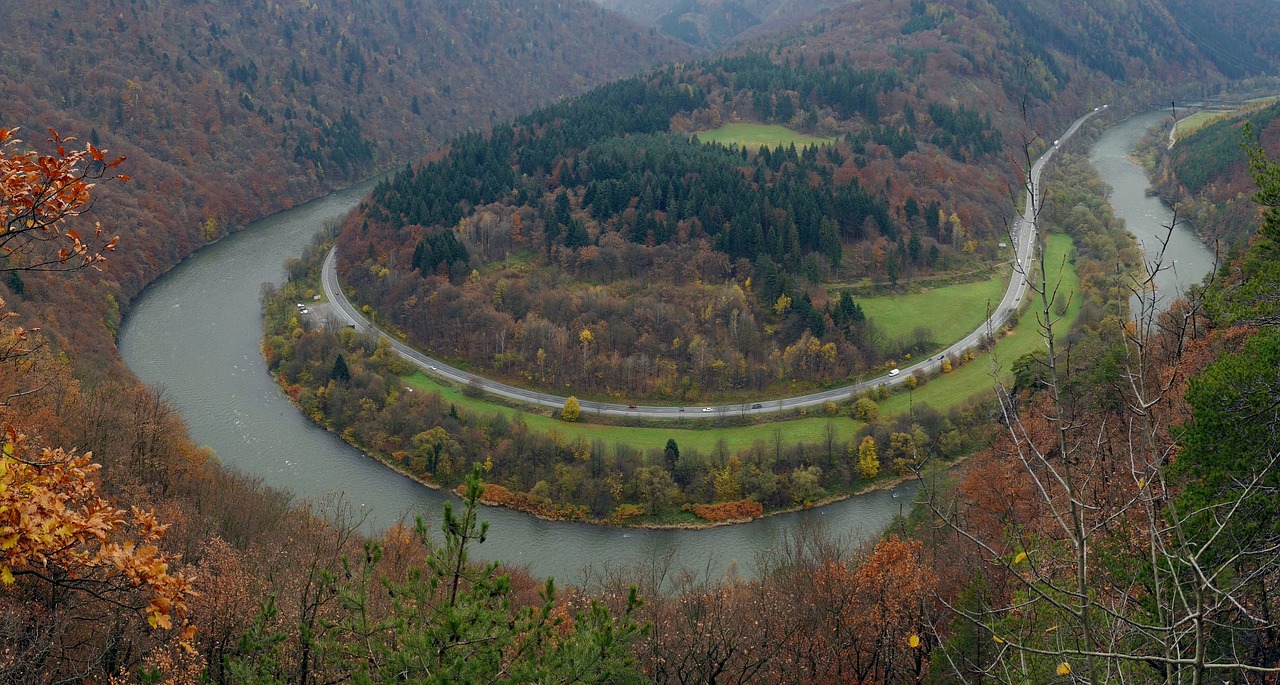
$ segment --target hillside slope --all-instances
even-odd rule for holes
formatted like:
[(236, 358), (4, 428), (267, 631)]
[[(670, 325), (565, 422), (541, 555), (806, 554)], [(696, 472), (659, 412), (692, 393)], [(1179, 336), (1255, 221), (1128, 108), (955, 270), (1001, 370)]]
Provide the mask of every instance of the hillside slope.
[(662, 60), (688, 58), (692, 50), (582, 0), (558, 2), (376, 0), (372, 2), (244, 3), (213, 0), (177, 4), (104, 0), (75, 3), (60, 1), (45, 4), (3, 3), (0, 23), (10, 28), (0, 52), (0, 126), (20, 126), (28, 143), (41, 143), (47, 126), (129, 157), (124, 168), (136, 181), (101, 188), (98, 205), (109, 230), (119, 231), (127, 247), (107, 272), (126, 299), (195, 248), (253, 219), (416, 158), (464, 128), (482, 128), (557, 97), (572, 94)]

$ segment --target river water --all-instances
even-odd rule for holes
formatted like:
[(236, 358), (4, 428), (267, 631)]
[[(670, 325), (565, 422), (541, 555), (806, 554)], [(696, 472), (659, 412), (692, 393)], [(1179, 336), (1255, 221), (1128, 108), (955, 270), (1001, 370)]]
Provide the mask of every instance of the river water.
[[(1170, 235), (1166, 227), (1175, 219), (1172, 210), (1158, 197), (1145, 194), (1149, 184), (1146, 172), (1127, 157), (1147, 130), (1172, 116), (1167, 109), (1139, 114), (1120, 122), (1103, 133), (1090, 149), (1090, 160), (1101, 177), (1113, 190), (1109, 199), (1115, 215), (1125, 221), (1126, 228), (1138, 239), (1149, 263), (1167, 234), (1169, 239), (1165, 252), (1165, 263), (1169, 268), (1156, 274), (1156, 309), (1162, 311), (1184, 294), (1187, 285), (1199, 283), (1214, 267), (1214, 254), (1196, 235), (1187, 222), (1179, 220)], [(1135, 298), (1130, 306), (1137, 317), (1138, 305)]]
[[(225, 464), (262, 477), (267, 484), (318, 500), (339, 492), (370, 516), (368, 529), (377, 530), (404, 517), (419, 515), (438, 522), (445, 494), (424, 487), (388, 469), (312, 423), (287, 401), (267, 372), (258, 348), (261, 332), (259, 297), (263, 282), (282, 283), (286, 258), (298, 255), (316, 232), (349, 212), (372, 186), (368, 182), (269, 217), (201, 250), (149, 286), (136, 301), (121, 330), (118, 346), (127, 364), (145, 383), (163, 388), (166, 397), (183, 413), (195, 441), (213, 448)], [(534, 574), (573, 581), (585, 564), (632, 565), (670, 555), (679, 567), (718, 577), (733, 564), (743, 577), (755, 574), (757, 552), (778, 546), (781, 536), (807, 522), (827, 525), (828, 532), (854, 540), (877, 534), (910, 502), (916, 486), (910, 484), (812, 510), (771, 517), (747, 524), (702, 530), (630, 530), (581, 524), (549, 522), (507, 510), (486, 508), (481, 516), (492, 522), (488, 539), (476, 552), (476, 556), (527, 566)]]
[[(297, 255), (317, 231), (348, 213), (372, 186), (370, 181), (253, 223), (245, 230), (203, 249), (149, 286), (135, 303), (119, 334), (119, 349), (128, 365), (144, 382), (164, 389), (166, 397), (182, 412), (196, 441), (214, 449), (225, 463), (304, 497), (322, 499), (340, 493), (368, 516), (368, 530), (378, 530), (398, 520), (420, 515), (437, 522), (445, 495), (400, 476), (310, 422), (287, 401), (268, 374), (258, 349), (261, 330), (258, 300), (263, 282), (282, 283), (284, 259)], [(508, 510), (485, 508), (482, 515), (491, 522), (490, 537), (476, 552), (477, 556), (527, 566), (533, 574), (574, 581), (586, 565), (632, 565), (670, 557), (678, 567), (718, 578), (732, 566), (744, 577), (755, 575), (758, 553), (778, 547), (783, 537), (809, 523), (851, 542), (877, 534), (908, 506), (916, 486), (909, 484), (811, 510), (771, 517), (746, 524), (702, 530), (630, 530), (581, 524), (548, 522)], [(1112, 203), (1146, 245), (1169, 213), (1157, 199), (1144, 196), (1147, 183), (1142, 171), (1124, 157), (1159, 113), (1126, 120), (1104, 135), (1093, 147), (1092, 160), (1115, 190)], [(1175, 250), (1180, 276), (1199, 281), (1209, 263), (1193, 277), (1189, 265), (1198, 265), (1208, 251), (1179, 245)]]

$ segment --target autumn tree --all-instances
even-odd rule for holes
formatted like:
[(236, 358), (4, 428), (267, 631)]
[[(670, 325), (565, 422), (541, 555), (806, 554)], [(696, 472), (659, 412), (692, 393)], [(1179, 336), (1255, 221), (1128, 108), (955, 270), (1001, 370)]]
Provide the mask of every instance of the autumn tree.
[[(28, 386), (0, 398), (0, 589), (19, 610), (20, 620), (6, 624), (6, 644), (26, 645), (24, 654), (9, 653), (0, 663), (0, 679), (19, 681), (55, 678), (99, 678), (138, 665), (119, 654), (114, 645), (131, 626), (113, 617), (136, 617), (157, 634), (175, 630), (183, 644), (189, 642), (193, 628), (187, 623), (188, 601), (193, 594), (189, 580), (171, 568), (176, 558), (160, 549), (159, 542), (167, 528), (152, 513), (135, 507), (127, 511), (100, 495), (92, 455), (50, 445), (34, 431), (40, 429), (23, 410), (50, 380), (39, 376), (45, 367), (30, 363), (41, 341), (37, 333), (14, 326), (0, 326), (0, 372)], [(64, 145), (72, 141), (49, 131), (55, 153), (18, 152), (14, 129), (0, 129), (0, 271), (70, 271), (102, 265), (119, 240), (105, 237), (100, 224), (85, 232), (71, 223), (91, 206), (93, 180), (126, 179), (112, 174), (123, 158), (108, 161), (105, 152), (91, 144), (69, 152)], [(0, 320), (14, 318), (0, 299)]]
[(575, 422), (581, 417), (581, 407), (576, 397), (570, 396), (565, 402), (562, 409), (561, 416), (562, 420), (569, 422)]
[(861, 478), (868, 480), (874, 479), (879, 473), (880, 464), (874, 438), (868, 434), (861, 442), (858, 447), (857, 452), (858, 456), (857, 465), (858, 472)]

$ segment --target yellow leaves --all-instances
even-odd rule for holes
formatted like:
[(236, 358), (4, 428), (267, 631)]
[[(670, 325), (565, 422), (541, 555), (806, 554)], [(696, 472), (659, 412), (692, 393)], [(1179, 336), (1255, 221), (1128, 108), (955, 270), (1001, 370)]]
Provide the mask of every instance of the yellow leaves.
[(993, 641), (998, 644), (1005, 644), (1005, 640), (1004, 640), (998, 636), (993, 635)]
[(1056, 674), (1059, 676), (1066, 676), (1070, 674), (1072, 669), (1069, 663), (1065, 662), (1058, 663), (1056, 670)]
[(147, 602), (147, 623), (154, 628), (171, 629), (175, 618), (185, 619), (188, 598), (194, 595), (185, 577), (168, 572), (171, 557), (152, 544), (167, 528), (156, 521), (153, 514), (135, 508), (131, 521), (122, 510), (99, 496), (92, 475), (100, 469), (89, 453), (80, 455), (60, 449), (43, 449), (38, 457), (25, 454), (23, 437), (7, 426), (4, 453), (0, 460), (0, 583), (13, 585), (16, 573), (28, 569), (41, 569), (42, 574), (54, 569), (64, 577), (94, 580), (109, 588), (116, 586), (111, 601), (127, 606), (140, 599)]
[(1017, 564), (1021, 563), (1025, 561), (1028, 555), (1025, 551), (1020, 551), (1014, 558), (1013, 563)]
[(921, 642), (919, 637), (917, 634), (913, 634), (908, 638), (908, 643), (909, 647), (915, 649), (920, 647)]

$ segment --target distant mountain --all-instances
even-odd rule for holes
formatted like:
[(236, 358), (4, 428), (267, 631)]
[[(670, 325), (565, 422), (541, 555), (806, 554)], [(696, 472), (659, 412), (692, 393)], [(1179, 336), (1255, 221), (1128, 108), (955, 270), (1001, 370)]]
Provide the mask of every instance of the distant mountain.
[(602, 6), (619, 12), (640, 22), (657, 26), (666, 34), (693, 45), (710, 48), (716, 48), (744, 38), (765, 36), (796, 25), (817, 15), (821, 12), (845, 4), (837, 0), (660, 0), (653, 2), (638, 0), (597, 0)]
[(128, 156), (127, 171), (136, 181), (102, 187), (99, 206), (111, 213), (102, 220), (123, 234), (122, 251), (109, 272), (128, 296), (202, 243), (255, 218), (416, 158), (464, 129), (480, 129), (558, 97), (578, 93), (660, 61), (690, 58), (695, 50), (584, 0), (318, 0), (288, 3), (218, 0), (181, 3), (105, 0), (0, 3), (0, 22), (7, 30), (0, 53), (0, 127), (22, 126), (24, 140), (40, 142), (46, 126)]

